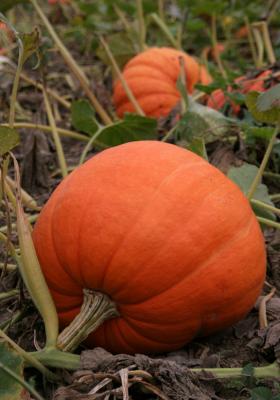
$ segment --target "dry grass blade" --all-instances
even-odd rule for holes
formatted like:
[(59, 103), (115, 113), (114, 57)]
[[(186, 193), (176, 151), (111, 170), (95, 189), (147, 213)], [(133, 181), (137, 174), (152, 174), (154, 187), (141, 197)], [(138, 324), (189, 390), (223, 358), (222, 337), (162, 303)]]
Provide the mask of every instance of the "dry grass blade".
[(260, 303), (259, 308), (259, 325), (261, 329), (264, 328), (266, 328), (268, 325), (266, 309), (266, 304), (274, 295), (276, 291), (276, 289), (274, 286), (271, 291), (268, 295), (264, 296)]
[(91, 390), (88, 394), (90, 395), (95, 394), (110, 383), (113, 381), (109, 378), (106, 378), (104, 379)]
[(128, 386), (129, 388), (128, 381), (128, 369), (126, 368), (122, 369), (119, 372), (121, 379), (123, 394), (123, 400), (129, 400), (129, 391)]
[(136, 99), (133, 93), (129, 87), (117, 63), (108, 45), (102, 36), (101, 38), (100, 36), (100, 41), (103, 46), (106, 53), (112, 65), (112, 67), (116, 75), (120, 81), (124, 89), (126, 94), (130, 101), (133, 105), (137, 114), (142, 115), (140, 116), (145, 116), (145, 115), (142, 109)]
[(166, 400), (170, 400), (170, 398), (163, 393), (157, 386), (153, 385), (150, 383), (140, 379), (136, 377), (134, 378), (129, 379), (129, 382), (138, 383), (142, 384), (146, 389), (152, 393), (153, 393), (159, 397), (159, 399)]

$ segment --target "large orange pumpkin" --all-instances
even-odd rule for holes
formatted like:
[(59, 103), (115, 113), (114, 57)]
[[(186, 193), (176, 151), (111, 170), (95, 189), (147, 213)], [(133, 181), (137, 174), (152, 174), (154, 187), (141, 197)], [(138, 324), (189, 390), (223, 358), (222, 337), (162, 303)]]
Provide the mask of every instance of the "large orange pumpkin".
[[(180, 73), (180, 65), (179, 58), (182, 57), (184, 61), (187, 83), (187, 89), (189, 93), (193, 92), (195, 83), (209, 84), (212, 80), (205, 67), (201, 65), (191, 56), (181, 51), (171, 48), (150, 48), (131, 59), (124, 68), (123, 75), (129, 87), (132, 91), (139, 104), (146, 115), (154, 117), (166, 116), (176, 105), (180, 99), (180, 93), (176, 87), (176, 83)], [(113, 101), (115, 105), (118, 116), (122, 118), (125, 112), (135, 112), (134, 106), (129, 100), (123, 87), (121, 82), (117, 80), (114, 85)]]
[(35, 226), (33, 237), (40, 263), (58, 310), (61, 325), (66, 326), (79, 311), (82, 301), (82, 288), (89, 288), (109, 295), (117, 306), (120, 316), (107, 321), (88, 337), (88, 343), (92, 346), (101, 346), (114, 352), (160, 352), (179, 348), (198, 335), (205, 335), (229, 326), (245, 316), (252, 307), (262, 288), (265, 272), (265, 250), (263, 237), (258, 223), (247, 200), (238, 187), (217, 169), (195, 154), (174, 145), (156, 141), (141, 141), (129, 143), (105, 150), (92, 158), (72, 173), (58, 186), (45, 206)]

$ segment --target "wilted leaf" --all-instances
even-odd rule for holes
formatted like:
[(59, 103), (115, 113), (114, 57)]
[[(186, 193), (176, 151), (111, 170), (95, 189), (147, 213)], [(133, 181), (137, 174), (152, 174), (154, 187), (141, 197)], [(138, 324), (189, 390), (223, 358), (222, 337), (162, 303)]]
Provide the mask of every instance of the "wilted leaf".
[(19, 383), (2, 368), (2, 366), (7, 367), (20, 377), (22, 380), (23, 376), (23, 359), (18, 355), (14, 352), (8, 344), (4, 342), (0, 342), (0, 400), (18, 400), (22, 399), (23, 388)]
[(174, 132), (174, 135), (184, 140), (184, 139), (190, 142), (196, 137), (202, 137), (206, 143), (216, 140), (227, 131), (232, 121), (217, 111), (208, 107), (202, 105), (192, 100), (192, 99), (189, 95), (189, 106), (187, 111), (178, 123), (176, 128)]
[(13, 129), (6, 127), (0, 126), (0, 156), (2, 156), (6, 153), (10, 151), (18, 144), (20, 140), (18, 132), (14, 129)]
[(157, 123), (155, 119), (140, 116), (132, 114), (126, 114), (123, 120), (112, 125), (105, 127), (102, 131), (97, 140), (103, 144), (107, 146), (115, 146), (124, 143), (132, 141), (143, 140), (155, 140), (157, 137), (156, 127), (157, 129)]
[(272, 108), (277, 107), (280, 109), (280, 84), (276, 85), (260, 95), (257, 100), (257, 107), (258, 111), (262, 111), (262, 112), (271, 110)]
[(249, 110), (255, 119), (261, 122), (270, 123), (276, 123), (280, 118), (280, 109), (279, 105), (277, 106), (271, 107), (269, 110), (265, 111), (261, 111), (258, 107), (258, 100), (260, 96), (263, 96), (258, 92), (254, 91), (250, 91), (252, 92), (247, 93), (245, 102)]
[(23, 55), (22, 56), (22, 62), (25, 63), (25, 62), (32, 54), (38, 50), (40, 37), (39, 35), (39, 31), (36, 27), (32, 32), (28, 33), (20, 33), (19, 36), (20, 41), (21, 39)]
[(79, 131), (86, 133), (91, 136), (96, 132), (99, 126), (95, 118), (95, 114), (94, 110), (90, 104), (87, 100), (79, 100), (72, 103), (71, 111), (71, 115), (72, 125)]
[[(228, 177), (237, 184), (246, 196), (256, 175), (258, 171), (257, 167), (253, 165), (244, 163), (241, 167), (231, 167), (228, 173)], [(258, 186), (254, 194), (253, 198), (260, 201), (264, 202), (269, 205), (274, 206), (274, 205), (270, 199), (267, 186), (261, 183)], [(271, 212), (259, 207), (254, 204), (253, 209), (256, 215), (273, 220), (277, 220), (276, 219), (275, 215)]]

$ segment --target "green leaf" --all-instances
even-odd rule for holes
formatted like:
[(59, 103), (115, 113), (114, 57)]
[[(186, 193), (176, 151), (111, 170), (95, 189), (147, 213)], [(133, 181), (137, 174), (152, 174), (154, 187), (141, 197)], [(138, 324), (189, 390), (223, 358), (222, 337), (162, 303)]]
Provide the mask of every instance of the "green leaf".
[(126, 114), (123, 120), (112, 125), (108, 126), (103, 129), (98, 137), (97, 141), (102, 143), (104, 145), (109, 147), (132, 141), (145, 140), (157, 140), (157, 121), (154, 119), (132, 114)]
[(270, 389), (266, 387), (261, 386), (253, 389), (252, 388), (251, 395), (251, 400), (271, 400), (273, 399), (273, 395)]
[[(230, 168), (227, 175), (231, 180), (237, 184), (246, 196), (256, 175), (259, 169), (255, 166), (250, 164), (245, 163), (240, 167), (234, 167)], [(254, 199), (259, 200), (268, 204), (268, 205), (275, 206), (271, 200), (269, 195), (267, 186), (261, 183), (257, 188), (253, 197)], [(255, 205), (252, 207), (256, 215), (262, 217), (267, 218), (271, 220), (276, 220), (274, 213), (263, 209)]]
[(91, 136), (98, 130), (99, 126), (95, 118), (95, 114), (94, 110), (90, 104), (87, 100), (79, 100), (72, 103), (71, 110), (71, 116), (72, 126), (79, 131), (86, 133)]
[(261, 111), (258, 106), (258, 98), (263, 95), (258, 92), (254, 91), (250, 91), (252, 92), (247, 93), (245, 102), (249, 110), (255, 119), (261, 122), (270, 123), (277, 123), (280, 118), (280, 107), (278, 106), (274, 106), (269, 109), (270, 110), (265, 111)]
[(2, 368), (1, 364), (11, 370), (16, 374), (23, 380), (23, 367), (24, 363), (22, 358), (14, 352), (8, 344), (4, 342), (0, 342), (0, 400), (18, 400), (22, 399), (23, 387), (12, 377)]
[[(121, 69), (131, 58), (137, 54), (137, 51), (135, 43), (137, 42), (137, 34), (133, 35), (133, 30), (130, 34), (126, 33), (118, 33), (106, 36), (107, 43), (118, 65)], [(110, 65), (111, 63), (105, 51), (103, 46), (100, 45), (96, 52), (97, 56), (107, 65)]]
[(208, 161), (207, 151), (206, 150), (205, 143), (204, 139), (196, 136), (186, 148), (195, 153), (203, 158)]
[(178, 123), (174, 131), (174, 135), (181, 139), (186, 140), (190, 143), (194, 139), (192, 138), (200, 137), (204, 139), (205, 143), (209, 143), (216, 140), (228, 130), (230, 124), (232, 124), (232, 120), (229, 119), (222, 114), (215, 110), (208, 107), (202, 105), (192, 100), (192, 99), (189, 95), (189, 106), (187, 111)]
[(273, 87), (260, 95), (257, 100), (257, 108), (258, 110), (263, 112), (271, 110), (272, 108), (276, 107), (280, 110), (280, 84), (278, 84)]
[(270, 140), (274, 132), (274, 129), (271, 127), (263, 127), (249, 126), (244, 129), (247, 135), (253, 137), (268, 140)]
[(5, 12), (17, 4), (21, 4), (26, 3), (29, 1), (27, 0), (1, 0), (0, 5), (0, 12)]
[(0, 126), (0, 156), (2, 156), (10, 151), (16, 146), (17, 146), (20, 140), (18, 132), (14, 129), (13, 129), (6, 127)]

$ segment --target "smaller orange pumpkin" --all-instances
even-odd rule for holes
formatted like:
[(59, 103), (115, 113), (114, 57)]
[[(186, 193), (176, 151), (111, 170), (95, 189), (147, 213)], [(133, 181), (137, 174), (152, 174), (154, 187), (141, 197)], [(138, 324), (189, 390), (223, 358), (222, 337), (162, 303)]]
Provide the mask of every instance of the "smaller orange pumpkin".
[[(272, 70), (266, 70), (258, 75), (257, 77), (249, 79), (245, 76), (238, 77), (234, 82), (240, 86), (239, 92), (246, 94), (251, 91), (255, 91), (264, 92), (265, 90), (265, 78), (271, 74)], [(221, 89), (216, 89), (209, 97), (207, 101), (207, 106), (214, 109), (218, 110), (222, 109), (225, 104), (227, 99), (224, 93)], [(236, 104), (232, 101), (230, 101), (231, 108), (233, 112), (237, 116), (240, 111), (240, 105)], [(236, 90), (233, 90), (230, 85), (227, 89), (228, 92), (236, 92)]]
[[(145, 114), (154, 117), (166, 116), (176, 105), (181, 97), (176, 85), (180, 72), (180, 56), (184, 60), (188, 92), (193, 93), (195, 83), (209, 84), (212, 80), (205, 67), (201, 65), (191, 56), (181, 51), (171, 48), (159, 48), (153, 47), (139, 54), (130, 60), (125, 66), (123, 71), (123, 75), (127, 83)], [(122, 118), (125, 112), (135, 112), (134, 106), (129, 100), (123, 87), (121, 82), (117, 80), (114, 86), (113, 101), (116, 108), (117, 115)]]

